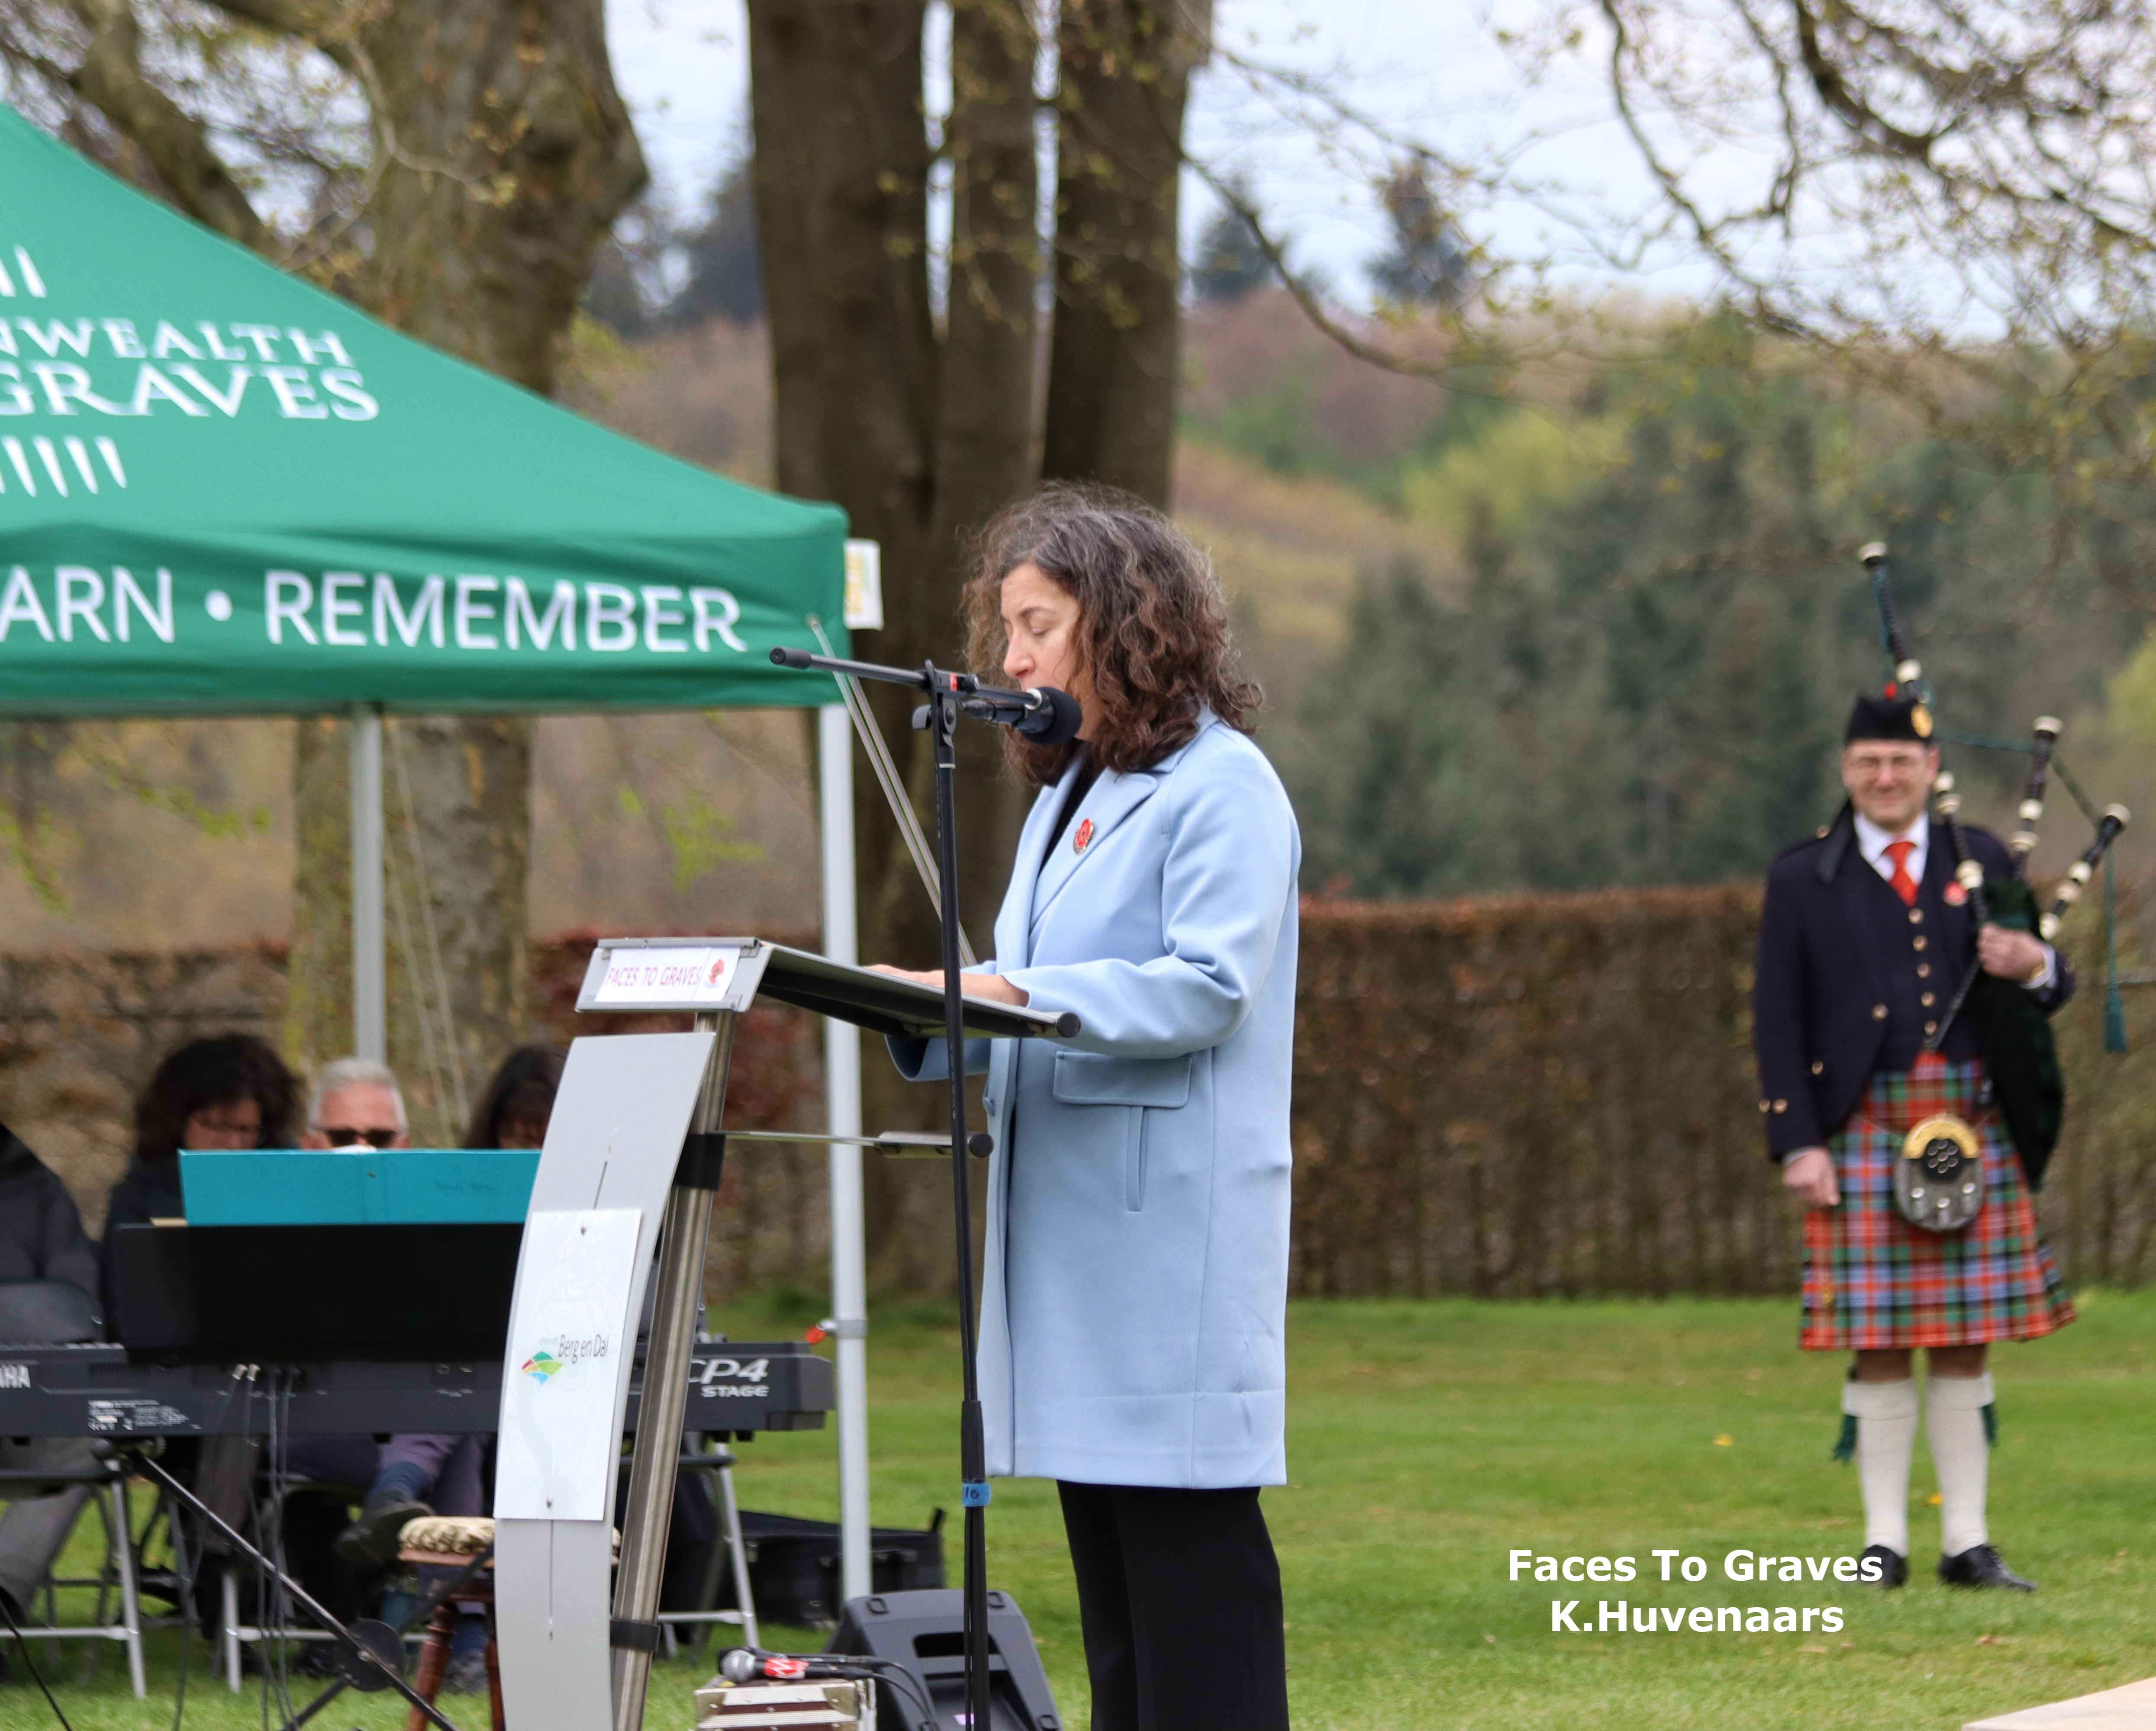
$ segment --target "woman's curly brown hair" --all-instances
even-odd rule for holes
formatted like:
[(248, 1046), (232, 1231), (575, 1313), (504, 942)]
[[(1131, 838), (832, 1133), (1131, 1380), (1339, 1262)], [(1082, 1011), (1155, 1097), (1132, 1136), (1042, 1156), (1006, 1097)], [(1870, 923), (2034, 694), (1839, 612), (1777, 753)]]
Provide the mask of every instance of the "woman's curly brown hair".
[[(998, 512), (976, 538), (976, 571), (966, 587), (969, 661), (983, 679), (999, 683), (1005, 640), (1000, 617), (1000, 584), (1017, 566), (1031, 562), (1071, 594), (1080, 604), (1076, 647), (1097, 701), (1096, 726), (1086, 749), (1101, 771), (1124, 773), (1149, 766), (1194, 738), (1206, 709), (1240, 732), (1251, 733), (1261, 691), (1230, 672), (1231, 642), (1225, 602), (1209, 559), (1160, 513), (1132, 495), (1105, 487), (1054, 482)], [(1005, 729), (1006, 755), (1026, 780), (1038, 786), (1059, 779), (1079, 749), (1075, 743), (1044, 748)]]

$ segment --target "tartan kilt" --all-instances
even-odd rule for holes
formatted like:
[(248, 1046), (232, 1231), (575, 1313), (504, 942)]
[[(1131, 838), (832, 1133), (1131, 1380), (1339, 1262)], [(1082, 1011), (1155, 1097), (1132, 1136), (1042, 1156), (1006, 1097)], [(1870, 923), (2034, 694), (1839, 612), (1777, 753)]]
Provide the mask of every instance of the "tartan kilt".
[[(2074, 1320), (2075, 1313), (2040, 1232), (2020, 1164), (1989, 1098), (1980, 1062), (1950, 1063), (1935, 1054), (1922, 1054), (1912, 1072), (1875, 1074), (1851, 1119), (1828, 1145), (1841, 1198), (1840, 1206), (1807, 1212), (1800, 1346), (1805, 1350), (1849, 1350), (1960, 1345), (2041, 1337)], [(1907, 1132), (1922, 1119), (1945, 1113), (1959, 1117), (1976, 1129), (1983, 1150), (1986, 1196), (1978, 1216), (1958, 1233), (1933, 1233), (1907, 1224), (1893, 1204), (1892, 1176)]]

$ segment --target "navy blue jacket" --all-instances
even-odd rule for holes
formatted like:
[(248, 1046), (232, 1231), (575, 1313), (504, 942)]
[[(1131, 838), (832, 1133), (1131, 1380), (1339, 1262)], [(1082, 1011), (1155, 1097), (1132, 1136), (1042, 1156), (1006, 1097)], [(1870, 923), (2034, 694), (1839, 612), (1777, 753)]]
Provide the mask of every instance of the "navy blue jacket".
[[(1949, 899), (1954, 863), (1944, 827), (1933, 822), (1917, 904), (1907, 908), (1861, 853), (1847, 808), (1826, 832), (1784, 852), (1770, 868), (1762, 916), (1753, 988), (1753, 1037), (1769, 1156), (1777, 1160), (1794, 1150), (1822, 1145), (1848, 1120), (1873, 1073), (1911, 1068), (1933, 1018), (1950, 1002), (1975, 954), (1975, 933), (1968, 908)], [(1949, 1027), (1944, 1055), (1952, 1061), (1984, 1056), (1986, 1032), (1966, 1006)], [(1989, 877), (2005, 877), (2012, 869), (2007, 849), (1987, 832), (1964, 827), (1967, 846)], [(2066, 1002), (2074, 991), (2074, 976), (2061, 954), (2056, 978), (2038, 997), (2048, 1011)]]

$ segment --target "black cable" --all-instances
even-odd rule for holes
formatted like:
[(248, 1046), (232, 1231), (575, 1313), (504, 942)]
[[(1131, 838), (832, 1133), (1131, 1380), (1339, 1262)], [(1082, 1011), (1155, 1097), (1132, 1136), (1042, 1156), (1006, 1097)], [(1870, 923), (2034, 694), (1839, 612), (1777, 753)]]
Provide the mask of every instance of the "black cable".
[[(269, 1731), (273, 1662), (277, 1672), (278, 1692), (280, 1702), (288, 1692), (283, 1687), (285, 1643), (275, 1636), (282, 1633), (282, 1595), (270, 1578), (258, 1572), (255, 1626), (263, 1638), (258, 1640), (257, 1662), (260, 1680), (260, 1731)], [(273, 1368), (270, 1373), (267, 1421), (268, 1483), (270, 1516), (267, 1551), (275, 1570), (286, 1572), (289, 1561), (284, 1549), (285, 1452), (280, 1434), (278, 1389), (282, 1370)], [(274, 1649), (274, 1661), (264, 1647)]]
[[(168, 1538), (173, 1549), (173, 1569), (180, 1597), (181, 1654), (172, 1731), (182, 1731), (193, 1631), (195, 1575), (185, 1565), (184, 1548), (178, 1537), (177, 1514), (168, 1503), (165, 1504)], [(153, 1507), (150, 1525), (145, 1527), (145, 1546), (156, 1519), (156, 1511)]]
[(876, 1660), (869, 1662), (879, 1670), (889, 1672), (889, 1677), (875, 1679), (902, 1684), (904, 1692), (921, 1712), (921, 1731), (937, 1731), (937, 1712), (932, 1698), (923, 1682), (909, 1670), (896, 1662)]
[(20, 1656), (64, 1731), (72, 1731), (72, 1727), (30, 1655), (26, 1639), (17, 1622), (5, 1592), (0, 1590), (0, 1616), (3, 1616), (16, 1641)]
[[(183, 1603), (182, 1616), (181, 1650), (172, 1731), (182, 1731), (193, 1631), (192, 1626), (192, 1606)], [(192, 1582), (182, 1579), (182, 1591), (191, 1600), (192, 1593)]]

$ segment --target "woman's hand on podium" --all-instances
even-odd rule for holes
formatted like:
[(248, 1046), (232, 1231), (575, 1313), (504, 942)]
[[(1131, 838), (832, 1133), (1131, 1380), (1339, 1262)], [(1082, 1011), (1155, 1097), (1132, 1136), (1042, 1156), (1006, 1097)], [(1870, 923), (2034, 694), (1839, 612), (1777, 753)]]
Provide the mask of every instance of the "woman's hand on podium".
[[(966, 973), (962, 975), (962, 991), (965, 996), (1023, 1008), (1029, 1002), (1029, 995), (999, 975), (989, 973)], [(909, 970), (885, 964), (872, 965), (870, 970), (912, 981), (940, 991), (945, 988), (943, 970)]]

